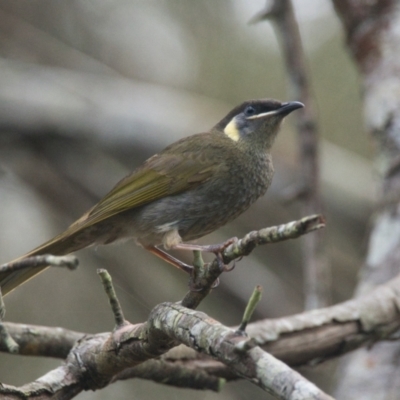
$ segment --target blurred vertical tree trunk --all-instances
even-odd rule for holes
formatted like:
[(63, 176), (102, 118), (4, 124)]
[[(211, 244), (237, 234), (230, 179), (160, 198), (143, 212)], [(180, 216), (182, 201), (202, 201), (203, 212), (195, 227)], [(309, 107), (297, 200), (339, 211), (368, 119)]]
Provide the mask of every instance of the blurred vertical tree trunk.
[[(333, 0), (335, 8), (342, 21), (347, 38), (348, 48), (360, 72), (361, 77), (366, 127), (376, 141), (376, 162), (380, 177), (380, 186), (379, 191), (380, 203), (371, 226), (368, 252), (355, 295), (364, 294), (377, 285), (386, 281), (400, 272), (400, 210), (399, 206), (400, 184), (400, 78), (400, 13), (399, 2), (394, 0), (377, 0), (368, 2), (356, 0)], [(342, 361), (339, 367), (340, 375), (335, 395), (342, 400), (351, 399), (400, 399), (400, 382), (398, 378), (398, 369), (400, 365), (400, 343), (379, 343), (371, 349), (358, 350)]]

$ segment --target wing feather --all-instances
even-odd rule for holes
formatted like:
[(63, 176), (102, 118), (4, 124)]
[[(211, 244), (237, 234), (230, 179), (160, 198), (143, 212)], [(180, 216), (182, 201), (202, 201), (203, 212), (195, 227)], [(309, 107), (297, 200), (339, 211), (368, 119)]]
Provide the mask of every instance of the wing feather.
[(96, 205), (86, 214), (70, 227), (79, 230), (103, 221), (113, 216), (128, 210), (136, 208), (169, 195), (174, 195), (192, 188), (201, 184), (210, 178), (213, 173), (212, 165), (207, 162), (200, 162), (189, 157), (184, 158), (171, 155), (164, 154), (162, 158), (158, 155), (154, 156), (145, 163), (140, 169), (135, 171), (121, 181)]

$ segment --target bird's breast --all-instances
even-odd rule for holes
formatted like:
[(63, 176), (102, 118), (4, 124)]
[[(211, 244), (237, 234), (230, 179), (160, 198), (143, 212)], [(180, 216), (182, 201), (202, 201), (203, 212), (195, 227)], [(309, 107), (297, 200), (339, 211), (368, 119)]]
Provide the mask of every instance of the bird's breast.
[(201, 187), (197, 188), (196, 193), (187, 193), (185, 204), (186, 212), (184, 217), (181, 221), (179, 230), (184, 240), (189, 240), (198, 238), (215, 230), (233, 220), (246, 210), (261, 196), (266, 192), (271, 183), (274, 171), (271, 159), (268, 154), (262, 154), (260, 159), (250, 165), (235, 165), (219, 176), (218, 179), (211, 179)]

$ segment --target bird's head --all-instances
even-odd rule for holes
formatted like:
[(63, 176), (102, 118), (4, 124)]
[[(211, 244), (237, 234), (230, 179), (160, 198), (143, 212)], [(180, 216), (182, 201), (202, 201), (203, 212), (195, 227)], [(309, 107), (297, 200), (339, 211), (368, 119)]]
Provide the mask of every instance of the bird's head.
[(214, 127), (214, 129), (226, 135), (240, 146), (245, 146), (249, 145), (253, 148), (258, 148), (265, 150), (270, 149), (277, 134), (281, 123), (284, 118), (294, 110), (304, 107), (302, 103), (295, 101), (283, 103), (276, 100), (268, 99), (263, 99), (259, 100), (251, 100), (243, 103), (235, 108)]

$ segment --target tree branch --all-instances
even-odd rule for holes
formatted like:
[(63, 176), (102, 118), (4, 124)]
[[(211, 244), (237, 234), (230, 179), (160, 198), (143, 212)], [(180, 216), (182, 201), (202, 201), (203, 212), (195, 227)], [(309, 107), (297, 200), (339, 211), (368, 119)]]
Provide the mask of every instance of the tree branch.
[(165, 303), (157, 306), (152, 313), (158, 313), (162, 316), (163, 325), (161, 329), (171, 338), (189, 346), (199, 352), (207, 354), (217, 359), (225, 364), (240, 376), (252, 382), (280, 399), (331, 399), (331, 397), (322, 392), (315, 386), (289, 367), (258, 347), (253, 348), (244, 352), (237, 350), (240, 342), (247, 341), (242, 335), (238, 335), (234, 330), (226, 327), (202, 313), (189, 310), (178, 305)]
[[(398, 339), (394, 334), (400, 329), (400, 275), (386, 284), (379, 287), (369, 294), (325, 309), (315, 310), (284, 318), (260, 321), (248, 325), (247, 332), (256, 344), (280, 359), (291, 365), (313, 364), (346, 353), (362, 346), (372, 346), (376, 341)], [(197, 334), (192, 334), (190, 348), (179, 346), (164, 354), (159, 361), (150, 360), (141, 364), (137, 364), (137, 358), (143, 361), (143, 354), (128, 342), (147, 339), (136, 332), (147, 332), (144, 327), (130, 325), (110, 334), (89, 335), (60, 329), (5, 323), (7, 329), (13, 336), (21, 348), (20, 354), (64, 357), (76, 341), (80, 340), (81, 344), (72, 351), (76, 354), (95, 352), (102, 348), (120, 358), (130, 354), (133, 359), (125, 361), (126, 368), (120, 372), (109, 371), (110, 382), (135, 377), (139, 377), (178, 386), (201, 388), (202, 383), (208, 382), (203, 388), (220, 389), (223, 382), (220, 378), (229, 380), (238, 379), (237, 370), (234, 374), (231, 368), (226, 366), (224, 358), (211, 359), (199, 353), (201, 340), (209, 342), (214, 328), (218, 331), (222, 326), (213, 321), (205, 338)], [(189, 327), (186, 317), (191, 315), (201, 319), (212, 320), (201, 313), (193, 313), (177, 305), (159, 305), (165, 311), (150, 326), (155, 326), (168, 324), (168, 331), (164, 331), (171, 337), (171, 330), (184, 330)], [(177, 323), (177, 312), (184, 313), (178, 326), (169, 324)], [(24, 347), (33, 337), (35, 340), (32, 347)], [(187, 344), (187, 340), (177, 335), (176, 340)], [(58, 351), (48, 351), (52, 345), (60, 347)], [(114, 351), (105, 343), (114, 343)], [(249, 340), (240, 335), (235, 335), (243, 341)], [(83, 354), (78, 359), (85, 360), (89, 358)], [(89, 368), (86, 361), (82, 361), (85, 368)], [(171, 307), (171, 315), (165, 307)], [(222, 327), (228, 332), (230, 328)], [(111, 360), (110, 366), (116, 362)], [(96, 367), (95, 371), (101, 370)]]
[[(392, 0), (376, 0), (365, 2), (350, 0), (333, 0), (332, 2), (343, 24), (349, 50), (360, 73), (364, 111), (364, 124), (376, 142), (376, 166), (380, 176), (380, 207), (373, 215), (367, 255), (356, 291), (356, 295), (367, 293), (376, 286), (385, 282), (400, 272), (400, 210), (399, 206), (400, 180), (399, 168), (400, 142), (400, 105), (398, 72), (400, 68), (400, 51), (398, 27), (400, 23), (400, 13), (398, 1)], [(379, 343), (370, 351), (360, 350), (340, 362), (339, 369), (340, 373), (337, 391), (338, 397), (344, 400), (359, 398), (370, 400), (378, 398), (393, 398), (398, 397), (400, 386), (397, 374), (400, 363), (399, 357), (400, 343)]]
[[(324, 227), (324, 218), (320, 215), (312, 215), (289, 223), (250, 232), (242, 238), (228, 246), (224, 251), (222, 255), (222, 260), (224, 264), (228, 264), (233, 261), (248, 255), (259, 245), (264, 245), (297, 238), (301, 236)], [(188, 308), (196, 308), (201, 301), (206, 297), (221, 274), (224, 270), (221, 266), (220, 260), (215, 259), (208, 267), (204, 269), (204, 273), (197, 275), (193, 286), (201, 289), (194, 291), (189, 291), (182, 301), (182, 305)]]
[[(284, 60), (291, 85), (290, 89), (295, 99), (303, 102), (307, 106), (296, 115), (299, 143), (299, 166), (301, 173), (301, 183), (293, 192), (301, 201), (303, 214), (308, 214), (321, 212), (322, 206), (319, 183), (318, 130), (304, 54), (298, 25), (295, 17), (291, 0), (268, 0), (264, 9), (250, 21), (255, 22), (268, 19), (272, 20), (276, 29), (277, 35), (280, 40)], [(317, 234), (308, 236), (302, 240), (303, 256), (305, 309), (312, 309), (326, 306), (331, 302), (330, 295), (330, 276), (329, 265), (325, 257), (323, 231)]]
[(88, 335), (77, 342), (69, 354), (64, 364), (34, 382), (18, 388), (7, 385), (0, 387), (0, 393), (11, 398), (32, 398), (39, 395), (43, 399), (61, 396), (66, 399), (71, 398), (82, 390), (98, 390), (112, 382), (112, 377), (125, 369), (161, 355), (178, 343), (183, 343), (198, 351), (211, 355), (227, 365), (243, 378), (247, 379), (281, 399), (331, 399), (315, 386), (285, 364), (256, 347), (244, 352), (237, 350), (239, 342), (248, 340), (242, 335), (210, 318), (206, 314), (187, 309), (177, 304), (163, 303), (154, 308), (146, 323), (137, 325), (126, 323), (109, 334)]

